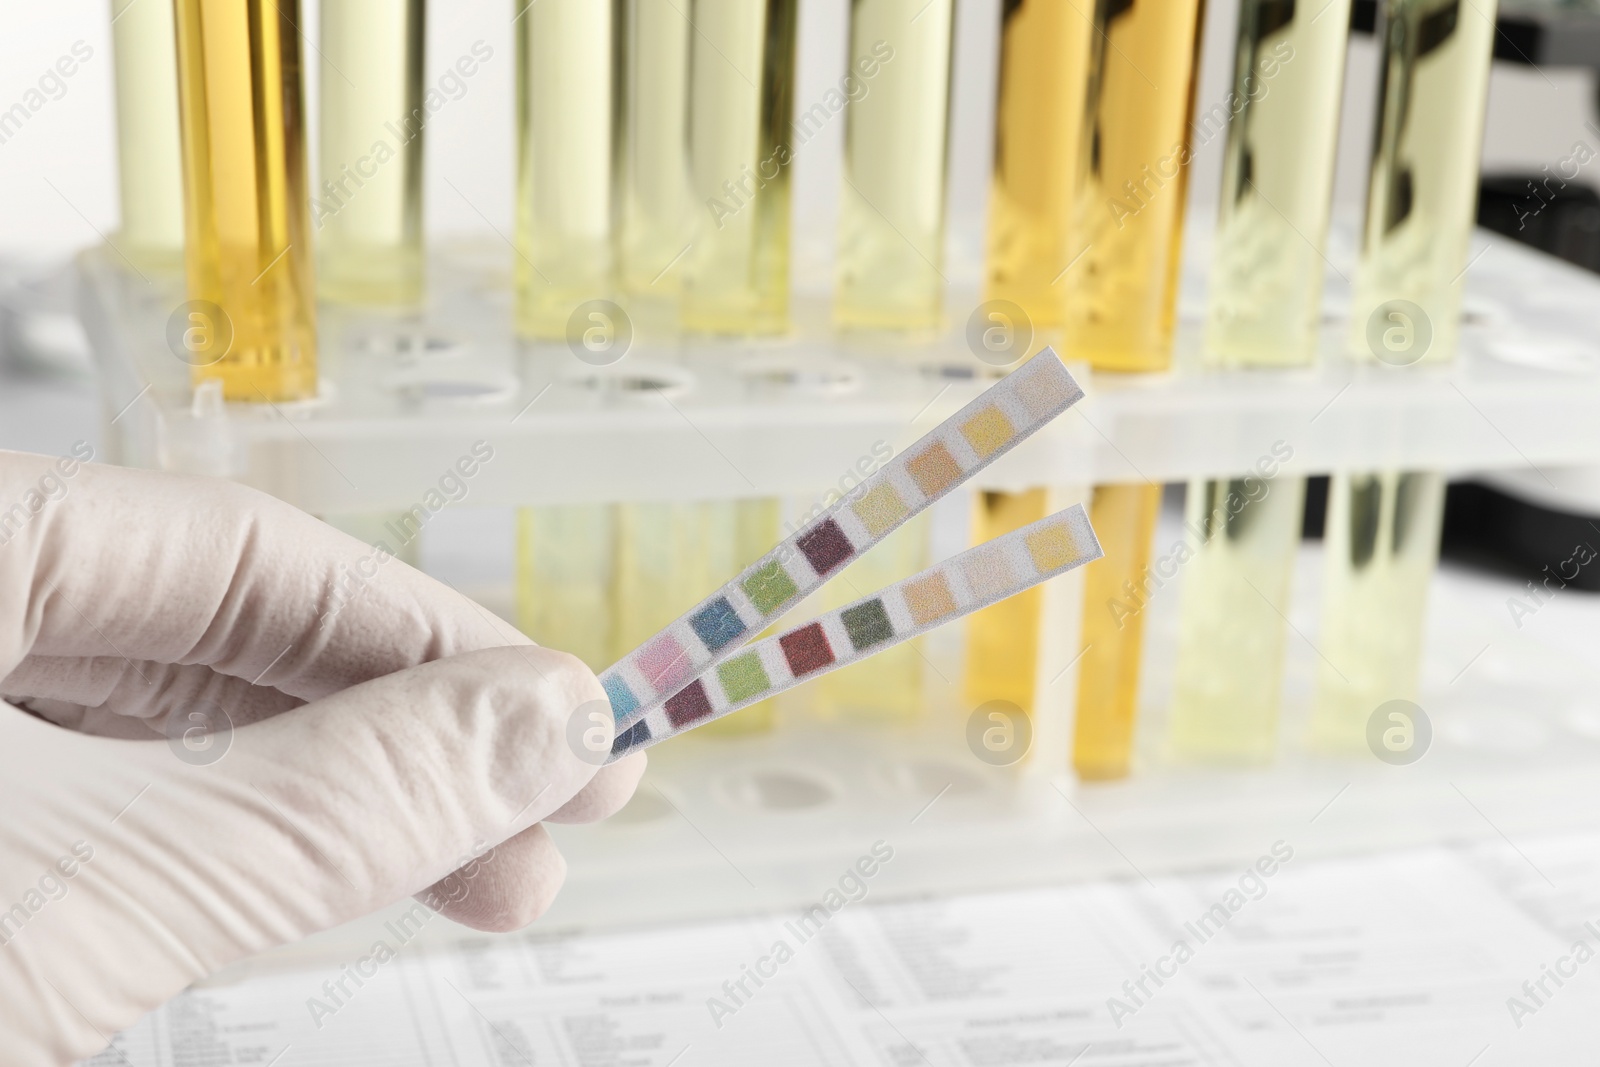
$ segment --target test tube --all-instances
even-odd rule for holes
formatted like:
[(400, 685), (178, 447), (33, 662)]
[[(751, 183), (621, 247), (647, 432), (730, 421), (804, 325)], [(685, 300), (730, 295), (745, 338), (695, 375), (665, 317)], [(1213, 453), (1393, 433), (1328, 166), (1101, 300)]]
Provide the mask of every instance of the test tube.
[(124, 254), (144, 267), (175, 270), (181, 267), (184, 241), (182, 154), (180, 144), (174, 11), (172, 3), (141, 3), (137, 0), (111, 0), (121, 216), (120, 241)]
[(1116, 484), (1096, 486), (1091, 501), (1090, 518), (1106, 554), (1093, 568), (1086, 568), (1073, 757), (1074, 770), (1085, 780), (1124, 778), (1131, 768), (1145, 603), (1149, 590), (1149, 564), (1154, 528), (1160, 509), (1161, 485)]
[[(1351, 326), (1350, 348), (1354, 357), (1398, 364), (1452, 359), (1457, 347), (1462, 292), (1474, 209), (1496, 5), (1463, 4), (1460, 0), (1394, 0), (1384, 7), (1378, 37), (1382, 46), (1381, 87)], [(1444, 495), (1442, 475), (1435, 472), (1337, 472), (1330, 481), (1320, 665), (1311, 724), (1312, 743), (1327, 749), (1358, 750), (1366, 744), (1366, 723), (1381, 703), (1416, 698), (1429, 577), (1436, 561)]]
[(534, 506), (517, 509), (516, 606), (519, 628), (536, 642), (570, 652), (595, 671), (603, 670), (619, 658), (611, 593), (615, 577), (617, 532), (613, 507), (603, 505), (583, 504), (560, 506)]
[(1438, 473), (1392, 471), (1377, 473), (1337, 473), (1330, 480), (1325, 537), (1325, 590), (1319, 650), (1322, 654), (1310, 728), (1312, 745), (1327, 750), (1353, 752), (1366, 747), (1368, 720), (1379, 706), (1393, 699), (1416, 699), (1428, 587), (1437, 559), (1444, 495), (1444, 477)]
[[(613, 205), (617, 8), (608, 0), (513, 0), (513, 29), (517, 43), (516, 98), (517, 149), (515, 299), (515, 326), (519, 336), (543, 341), (565, 338), (575, 309), (586, 301), (607, 298), (612, 292), (614, 220)], [(622, 507), (605, 504), (527, 507), (518, 510), (517, 588), (519, 626), (534, 639), (575, 653), (594, 669), (604, 669), (629, 649), (617, 601), (623, 547), (629, 535)]]
[(517, 46), (517, 107), (518, 155), (516, 201), (516, 327), (520, 336), (536, 339), (563, 339), (574, 309), (586, 301), (608, 297), (612, 287), (615, 8), (608, 0), (513, 0)]
[[(790, 126), (793, 109), (797, 0), (685, 0), (693, 26), (688, 53), (687, 125), (690, 244), (681, 259), (679, 322), (684, 331), (701, 334), (737, 336), (781, 335), (789, 329), (790, 186), (792, 153)], [(776, 500), (736, 501), (735, 529), (760, 527), (778, 515)], [(772, 722), (771, 704), (763, 707), (732, 729), (759, 728)], [(754, 550), (757, 555), (769, 548), (775, 537)]]
[(994, 151), (985, 270), (985, 300), (1006, 300), (1021, 308), (1035, 330), (1060, 328), (1064, 319), (1067, 271), (1076, 253), (1068, 236), (1072, 210), (1072, 191), (1083, 112), (1091, 25), (1083, 15), (1061, 0), (1020, 0), (1003, 6)]
[[(632, 502), (617, 505), (616, 578), (612, 611), (616, 621), (616, 641), (612, 659), (619, 660), (685, 612), (719, 582), (724, 582), (733, 575), (713, 577), (708, 573), (708, 529), (706, 509), (700, 502)], [(726, 529), (714, 532), (726, 536)]]
[(1290, 587), (1304, 508), (1304, 478), (1290, 477), (1268, 479), (1253, 475), (1244, 478), (1191, 481), (1186, 506), (1186, 525), (1195, 538), (1194, 555), (1185, 563), (1174, 686), (1169, 723), (1171, 747), (1178, 757), (1223, 762), (1269, 762), (1276, 749)]
[[(1196, 118), (1196, 130), (1204, 137), (1225, 130), (1223, 177), (1209, 294), (1205, 358), (1213, 365), (1236, 367), (1305, 366), (1316, 360), (1326, 239), (1349, 13), (1349, 0), (1336, 0), (1322, 8), (1264, 0), (1245, 0), (1240, 9), (1231, 103), (1220, 103)], [(1179, 643), (1169, 726), (1173, 753), (1181, 757), (1254, 763), (1270, 759), (1276, 748), (1289, 593), (1302, 517), (1305, 480), (1258, 471), (1241, 478), (1192, 480), (1188, 487), (1186, 526), (1194, 538), (1180, 608)], [(1274, 470), (1280, 456), (1263, 456)]]
[(687, 331), (706, 334), (755, 335), (786, 333), (789, 324), (788, 289), (790, 226), (790, 125), (793, 106), (796, 0), (692, 0), (690, 17), (695, 31), (690, 43), (688, 135), (694, 240), (683, 261), (681, 323)]
[(688, 185), (687, 114), (688, 68), (692, 27), (675, 0), (630, 0), (626, 29), (625, 124), (620, 150), (620, 271), (622, 287), (632, 297), (673, 299), (679, 289), (680, 264), (691, 240), (691, 202)]
[(1079, 140), (1071, 242), (1081, 259), (1071, 270), (1067, 299), (1066, 343), (1075, 358), (1086, 360), (1097, 370), (1158, 371), (1170, 367), (1190, 148), (1189, 136), (1200, 0), (1174, 0), (1161, 4), (1120, 0), (1094, 5), (1083, 127)]
[[(996, 699), (1010, 702), (1031, 716), (1035, 711), (1035, 688), (1042, 634), (1043, 592), (1036, 587), (992, 605), (967, 617), (967, 648), (964, 693), (968, 706), (975, 708)], [(972, 544), (982, 544), (1047, 516), (1048, 491), (1041, 488), (1019, 492), (981, 491), (975, 494)]]
[(425, 33), (425, 0), (322, 0), (320, 8), (321, 42), (319, 161), (321, 182), (311, 208), (317, 233), (319, 295), (330, 301), (374, 305), (406, 305), (418, 303), (422, 295), (421, 182), (423, 131), (422, 71)]
[[(1098, 371), (1160, 371), (1171, 364), (1187, 173), (1200, 0), (1176, 0), (1165, 4), (1120, 0), (1094, 6), (1084, 102), (1084, 125), (1079, 136), (1070, 245), (1075, 248), (1068, 284), (1064, 347)], [(1144, 610), (1121, 612), (1112, 609), (1144, 584), (1161, 492), (1159, 484), (1137, 483), (1096, 486), (1090, 512), (1106, 555), (1086, 576), (1073, 764), (1085, 779), (1125, 776), (1131, 764)]]
[[(1082, 122), (1091, 27), (1084, 15), (1058, 0), (1022, 0), (1002, 5), (998, 90), (983, 299), (1015, 303), (1035, 332), (1059, 329), (1064, 321), (1066, 278), (1074, 254), (1069, 238), (1077, 148)], [(1030, 714), (1036, 714), (1035, 678), (1044, 634), (1043, 596), (1032, 590), (976, 613), (967, 620), (966, 700), (974, 708), (992, 700), (1007, 700)], [(1047, 491), (1038, 489), (1016, 493), (987, 490), (974, 495), (974, 545), (1045, 517)]]
[[(1382, 6), (1380, 95), (1351, 319), (1350, 353), (1361, 359), (1374, 357), (1372, 334), (1396, 324), (1432, 334), (1423, 360), (1449, 360), (1455, 356), (1468, 249), (1474, 216), (1489, 72), (1494, 36), (1495, 5), (1455, 0), (1393, 0)], [(1389, 317), (1397, 300), (1415, 304), (1427, 321), (1406, 324)], [(1391, 349), (1384, 354), (1391, 362), (1409, 362), (1416, 353)]]
[(1302, 366), (1316, 361), (1328, 222), (1351, 0), (1332, 0), (1324, 7), (1267, 0), (1245, 0), (1240, 9), (1232, 102), (1217, 104), (1195, 118), (1202, 137), (1226, 128), (1221, 195), (1209, 287), (1205, 354), (1210, 363), (1225, 366)]
[(951, 56), (954, 0), (852, 0), (849, 42), (849, 76), (863, 91), (847, 104), (834, 314), (835, 323), (844, 329), (932, 332), (940, 327), (944, 281), (943, 258)]
[[(233, 0), (174, 0), (185, 197), (185, 256), (192, 329), (205, 338), (194, 351), (194, 381), (220, 380), (226, 400), (287, 402), (308, 397), (316, 392), (315, 304), (308, 207), (297, 0), (268, 4), (241, 4)], [(211, 360), (211, 348), (221, 348), (224, 354)]]

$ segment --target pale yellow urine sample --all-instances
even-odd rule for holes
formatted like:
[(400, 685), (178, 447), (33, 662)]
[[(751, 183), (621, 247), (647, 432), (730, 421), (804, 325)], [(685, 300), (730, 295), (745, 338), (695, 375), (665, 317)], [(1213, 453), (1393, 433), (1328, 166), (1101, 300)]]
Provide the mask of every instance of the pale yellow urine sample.
[(1444, 502), (1445, 477), (1436, 473), (1337, 473), (1330, 482), (1325, 538), (1324, 609), (1317, 645), (1321, 654), (1310, 730), (1313, 746), (1328, 750), (1353, 752), (1365, 749), (1367, 720), (1380, 705), (1392, 699), (1416, 700), (1429, 582), (1436, 563)]
[(330, 301), (361, 304), (404, 305), (418, 303), (422, 294), (421, 197), (423, 129), (428, 116), (422, 105), (425, 0), (321, 0), (319, 185), (312, 207), (317, 233), (319, 294)]
[(696, 30), (690, 41), (688, 141), (694, 239), (682, 262), (681, 325), (690, 332), (737, 335), (779, 334), (788, 331), (791, 139), (794, 81), (796, 0), (692, 0), (690, 17)]
[[(1368, 329), (1372, 318), (1388, 300), (1406, 300), (1421, 308), (1432, 336), (1424, 360), (1449, 360), (1455, 355), (1468, 250), (1475, 209), (1495, 15), (1495, 1), (1465, 3), (1460, 0), (1397, 0), (1385, 7), (1388, 21), (1383, 28), (1382, 81), (1362, 238), (1351, 313), (1349, 348), (1359, 358), (1373, 358)], [(1415, 333), (1389, 361), (1411, 363)], [(1422, 325), (1386, 318), (1383, 327), (1393, 323), (1418, 331)]]
[(951, 53), (954, 0), (852, 0), (849, 57), (850, 72), (867, 91), (847, 104), (837, 261), (834, 320), (841, 328), (932, 333), (941, 325)]
[(519, 628), (537, 643), (576, 655), (596, 673), (618, 660), (615, 618), (612, 592), (616, 579), (616, 549), (617, 539), (615, 506), (602, 503), (518, 508), (516, 536), (516, 609)]
[[(1216, 365), (1243, 367), (1309, 365), (1317, 355), (1325, 245), (1348, 21), (1348, 0), (1337, 0), (1324, 11), (1246, 0), (1240, 11), (1233, 97), (1242, 102), (1237, 116), (1222, 102), (1196, 116), (1196, 128), (1207, 137), (1226, 129), (1223, 181), (1210, 290), (1205, 356)], [(1175, 756), (1204, 760), (1258, 762), (1269, 760), (1276, 748), (1290, 588), (1303, 511), (1304, 479), (1284, 477), (1269, 481), (1254, 476), (1230, 480), (1197, 479), (1188, 485), (1188, 529), (1197, 536), (1193, 559), (1186, 562), (1169, 740)]]
[(707, 539), (714, 534), (708, 529), (706, 505), (696, 502), (640, 502), (617, 505), (616, 574), (612, 612), (616, 622), (612, 659), (617, 661), (648, 640), (715, 588), (707, 566), (713, 551)]
[[(1382, 80), (1360, 259), (1355, 282), (1349, 345), (1354, 356), (1398, 363), (1450, 360), (1456, 353), (1494, 32), (1495, 4), (1463, 5), (1453, 0), (1396, 0), (1380, 27)], [(1320, 667), (1311, 728), (1313, 745), (1350, 752), (1364, 747), (1366, 722), (1379, 705), (1391, 699), (1416, 699), (1428, 585), (1436, 561), (1445, 482), (1437, 472), (1391, 472), (1335, 475), (1330, 486)], [(1406, 311), (1384, 315), (1369, 332), (1380, 309), (1390, 300), (1407, 300), (1422, 309), (1422, 322)], [(1432, 335), (1426, 352), (1412, 350), (1425, 331)]]
[[(815, 706), (822, 715), (897, 722), (916, 721), (926, 709), (924, 674), (928, 664), (920, 638), (914, 638), (823, 676), (816, 684)], [(821, 611), (837, 609), (920, 572), (929, 566), (930, 515), (926, 510), (886, 536), (884, 540), (834, 574), (823, 588)]]
[(1074, 733), (1073, 766), (1083, 779), (1111, 779), (1126, 776), (1131, 765), (1137, 709), (1144, 609), (1129, 610), (1129, 588), (1140, 588), (1147, 576), (1153, 532), (1160, 508), (1161, 486), (1145, 484), (1097, 485), (1093, 494), (1089, 517), (1106, 555), (1086, 569), (1079, 679)]
[[(620, 660), (771, 549), (778, 538), (778, 502), (760, 501), (704, 501), (616, 504), (615, 572), (610, 613), (615, 622), (611, 661)], [(740, 711), (712, 733), (723, 736), (755, 732), (771, 726), (774, 717), (770, 699)]]
[(181, 266), (184, 242), (182, 155), (180, 143), (174, 12), (173, 4), (120, 0), (111, 0), (121, 220), (118, 244), (122, 252), (144, 268), (175, 270)]
[(613, 92), (613, 4), (596, 0), (514, 0), (517, 59), (516, 328), (521, 337), (558, 340), (566, 336), (569, 320), (580, 303), (609, 296), (612, 284)]
[[(312, 223), (316, 232), (319, 298), (334, 303), (406, 307), (422, 299), (421, 182), (423, 130), (427, 117), (422, 98), (425, 0), (320, 0), (319, 165), (321, 182), (312, 200)], [(324, 515), (325, 522), (370, 544), (394, 545), (395, 557), (412, 566), (420, 565), (420, 537), (400, 538), (406, 530), (404, 513)]]
[[(966, 703), (974, 708), (995, 700), (1010, 702), (1031, 716), (1036, 712), (1036, 689), (1043, 616), (1043, 591), (1036, 587), (984, 608), (967, 618), (967, 658), (964, 687)], [(1017, 493), (984, 491), (976, 494), (972, 540), (976, 546), (1046, 517), (1049, 493), (1043, 488)]]
[[(261, 5), (225, 0), (176, 0), (176, 41), (185, 184), (186, 264), (189, 299), (219, 307), (227, 322), (214, 322), (211, 308), (191, 309), (191, 329), (210, 338), (192, 352), (195, 383), (220, 379), (227, 400), (291, 402), (314, 395), (317, 381), (314, 287), (309, 226), (297, 0)], [(208, 346), (220, 341), (224, 329), (231, 329), (231, 346), (212, 363)]]
[(1083, 257), (1069, 271), (1065, 343), (1068, 353), (1100, 370), (1137, 371), (1165, 370), (1170, 365), (1189, 154), (1188, 140), (1200, 0), (1171, 0), (1166, 4), (1096, 5), (1085, 101), (1085, 127), (1080, 134), (1072, 238), (1074, 255)]
[(672, 298), (678, 292), (681, 261), (689, 245), (692, 227), (688, 174), (687, 119), (688, 62), (692, 29), (676, 0), (629, 0), (625, 109), (626, 114), (619, 159), (619, 270), (621, 285), (631, 296)]
[(1267, 480), (1253, 476), (1241, 479), (1191, 481), (1186, 502), (1186, 526), (1195, 539), (1189, 546), (1193, 554), (1184, 564), (1179, 643), (1169, 727), (1172, 751), (1181, 758), (1244, 763), (1269, 761), (1276, 749), (1290, 586), (1304, 508), (1304, 478), (1290, 477)]
[(1229, 366), (1309, 365), (1317, 355), (1327, 232), (1351, 0), (1332, 0), (1325, 9), (1260, 0), (1245, 0), (1241, 8), (1233, 92), (1241, 107), (1235, 116), (1227, 103), (1217, 103), (1195, 116), (1196, 129), (1207, 138), (1225, 129), (1223, 179), (1209, 289), (1205, 354), (1209, 362)]
[(1019, 306), (1035, 328), (1059, 328), (1063, 322), (1074, 249), (1070, 240), (1072, 193), (1085, 95), (1091, 25), (1084, 16), (1063, 0), (1023, 0), (1003, 5), (993, 172), (987, 242), (984, 299), (1009, 301)]

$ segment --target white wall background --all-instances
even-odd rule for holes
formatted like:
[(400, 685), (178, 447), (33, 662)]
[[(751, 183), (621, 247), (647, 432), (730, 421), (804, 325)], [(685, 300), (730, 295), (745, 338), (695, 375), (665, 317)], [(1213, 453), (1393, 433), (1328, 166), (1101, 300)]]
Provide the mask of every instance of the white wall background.
[[(65, 254), (118, 227), (109, 0), (61, 0), (52, 4), (6, 0), (0, 7), (0, 112), (18, 100), (79, 39), (94, 49), (59, 100), (52, 100), (0, 148), (0, 254)], [(512, 224), (514, 47), (510, 36), (513, 0), (450, 0), (432, 5), (426, 70), (440, 73), (481, 38), (495, 50), (464, 95), (429, 121), (427, 146), (426, 219), (432, 236), (482, 232), (490, 224), (509, 234)], [(999, 0), (958, 0), (950, 178), (950, 276), (959, 284), (976, 280), (989, 164)], [(1583, 126), (1592, 116), (1594, 75), (1589, 71), (1532, 69), (1501, 64), (1494, 72), (1483, 161), (1488, 169), (1535, 168), (1568, 155), (1575, 141), (1598, 139)], [(837, 202), (842, 122), (836, 122), (801, 152), (794, 167), (796, 278), (816, 282), (828, 278)], [(1356, 38), (1351, 47), (1335, 197), (1345, 211), (1359, 207), (1376, 71), (1371, 39)], [(844, 66), (846, 0), (801, 0), (797, 101), (806, 104), (837, 83)], [(1218, 0), (1209, 5), (1199, 91), (1202, 103), (1226, 92), (1236, 4)], [(1217, 196), (1220, 140), (1201, 151), (1191, 178), (1191, 208), (1198, 220), (1211, 213)], [(305, 0), (301, 23), (314, 42), (317, 0)], [(316, 52), (307, 46), (308, 94), (315, 100)]]

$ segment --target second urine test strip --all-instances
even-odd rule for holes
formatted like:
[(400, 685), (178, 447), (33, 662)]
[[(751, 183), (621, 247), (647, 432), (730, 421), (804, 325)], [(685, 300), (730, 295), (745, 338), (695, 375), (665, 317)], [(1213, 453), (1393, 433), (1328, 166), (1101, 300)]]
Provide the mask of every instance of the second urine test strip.
[(987, 466), (1083, 397), (1082, 389), (1049, 347), (988, 389), (824, 511), (803, 530), (778, 545), (734, 579), (599, 676), (611, 703), (619, 734), (741, 648), (749, 634), (759, 632), (848, 561), (865, 552), (912, 517)]
[(1074, 506), (959, 554), (934, 567), (774, 637), (753, 643), (695, 679), (614, 738), (609, 762), (767, 698), (827, 672), (860, 661), (942, 625), (1021, 592), (1053, 576), (1100, 558), (1104, 554), (1081, 504)]

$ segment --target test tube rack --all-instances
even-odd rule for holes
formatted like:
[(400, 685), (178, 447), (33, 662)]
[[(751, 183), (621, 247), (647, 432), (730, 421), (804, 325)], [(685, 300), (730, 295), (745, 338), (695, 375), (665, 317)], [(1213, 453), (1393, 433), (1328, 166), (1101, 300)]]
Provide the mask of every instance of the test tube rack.
[[(231, 404), (190, 384), (189, 368), (169, 346), (168, 331), (185, 300), (181, 278), (134, 273), (107, 247), (83, 255), (84, 311), (102, 376), (104, 404), (120, 462), (230, 477), (316, 513), (390, 510), (413, 505), (429, 471), (447, 470), (466, 443), (488, 434), (504, 460), (474, 479), (473, 503), (512, 506), (652, 499), (721, 499), (824, 492), (881, 438), (898, 448), (965, 403), (1004, 370), (973, 357), (960, 327), (924, 345), (886, 347), (842, 342), (829, 335), (824, 301), (797, 299), (795, 334), (772, 341), (636, 341), (617, 362), (603, 367), (579, 361), (564, 343), (519, 343), (511, 334), (505, 257), (489, 244), (439, 252), (431, 265), (432, 304), (417, 318), (322, 308), (323, 385), (317, 398), (299, 403)], [(1174, 372), (1154, 375), (1097, 374), (1072, 364), (1088, 395), (1076, 411), (985, 472), (976, 488), (997, 489), (1243, 475), (1280, 439), (1294, 450), (1283, 472), (1310, 475), (1337, 469), (1505, 470), (1588, 465), (1600, 459), (1600, 341), (1600, 279), (1480, 230), (1468, 279), (1466, 338), (1457, 362), (1399, 368), (1332, 355), (1312, 370), (1214, 371), (1198, 366), (1198, 322), (1185, 315)], [(1343, 289), (1329, 284), (1329, 350), (1344, 345)], [(951, 308), (977, 306), (971, 293)]]
[[(183, 280), (135, 271), (109, 246), (82, 255), (81, 309), (99, 368), (111, 456), (120, 463), (237, 479), (317, 514), (408, 509), (479, 438), (493, 443), (496, 458), (473, 477), (467, 505), (496, 506), (785, 496), (819, 500), (883, 440), (898, 451), (1005, 371), (973, 356), (959, 310), (977, 306), (975, 293), (952, 293), (946, 335), (912, 347), (840, 339), (828, 328), (826, 300), (797, 296), (792, 335), (773, 341), (707, 341), (637, 335), (621, 359), (581, 360), (566, 343), (521, 343), (512, 336), (510, 273), (504, 246), (488, 241), (436, 248), (429, 265), (429, 304), (414, 317), (321, 308), (322, 389), (313, 401), (235, 405), (192, 383), (170, 331), (182, 328)], [(953, 686), (916, 728), (805, 720), (774, 733), (667, 744), (653, 753), (650, 783), (625, 813), (601, 826), (558, 829), (573, 872), (557, 920), (612, 923), (809, 903), (876, 839), (890, 841), (899, 857), (874, 892), (944, 891), (1249, 861), (1280, 837), (1313, 854), (1481, 835), (1545, 832), (1585, 823), (1600, 759), (1599, 673), (1573, 666), (1526, 689), (1513, 734), (1538, 733), (1539, 767), (1442, 728), (1434, 753), (1410, 768), (1284, 752), (1274, 766), (1240, 771), (1164, 765), (1155, 710), (1140, 728), (1141, 773), (1119, 784), (1080, 785), (1067, 770), (1070, 698), (1039, 710), (1033, 754), (1019, 767), (993, 768), (973, 759), (964, 740), (966, 709)], [(1344, 358), (1346, 290), (1333, 278), (1325, 299), (1328, 358), (1312, 370), (1220, 372), (1201, 367), (1198, 352), (1201, 277), (1186, 278), (1175, 369), (1169, 374), (1121, 377), (1074, 368), (1088, 395), (1078, 408), (981, 475), (977, 488), (1004, 490), (1245, 475), (1279, 441), (1293, 449), (1281, 472), (1300, 476), (1341, 469), (1540, 470), (1600, 464), (1600, 278), (1481, 232), (1474, 243), (1460, 359), (1447, 365), (1398, 368)], [(1147, 647), (1145, 700), (1157, 699), (1164, 661), (1158, 632)], [(1073, 613), (1071, 582), (1053, 593)]]

